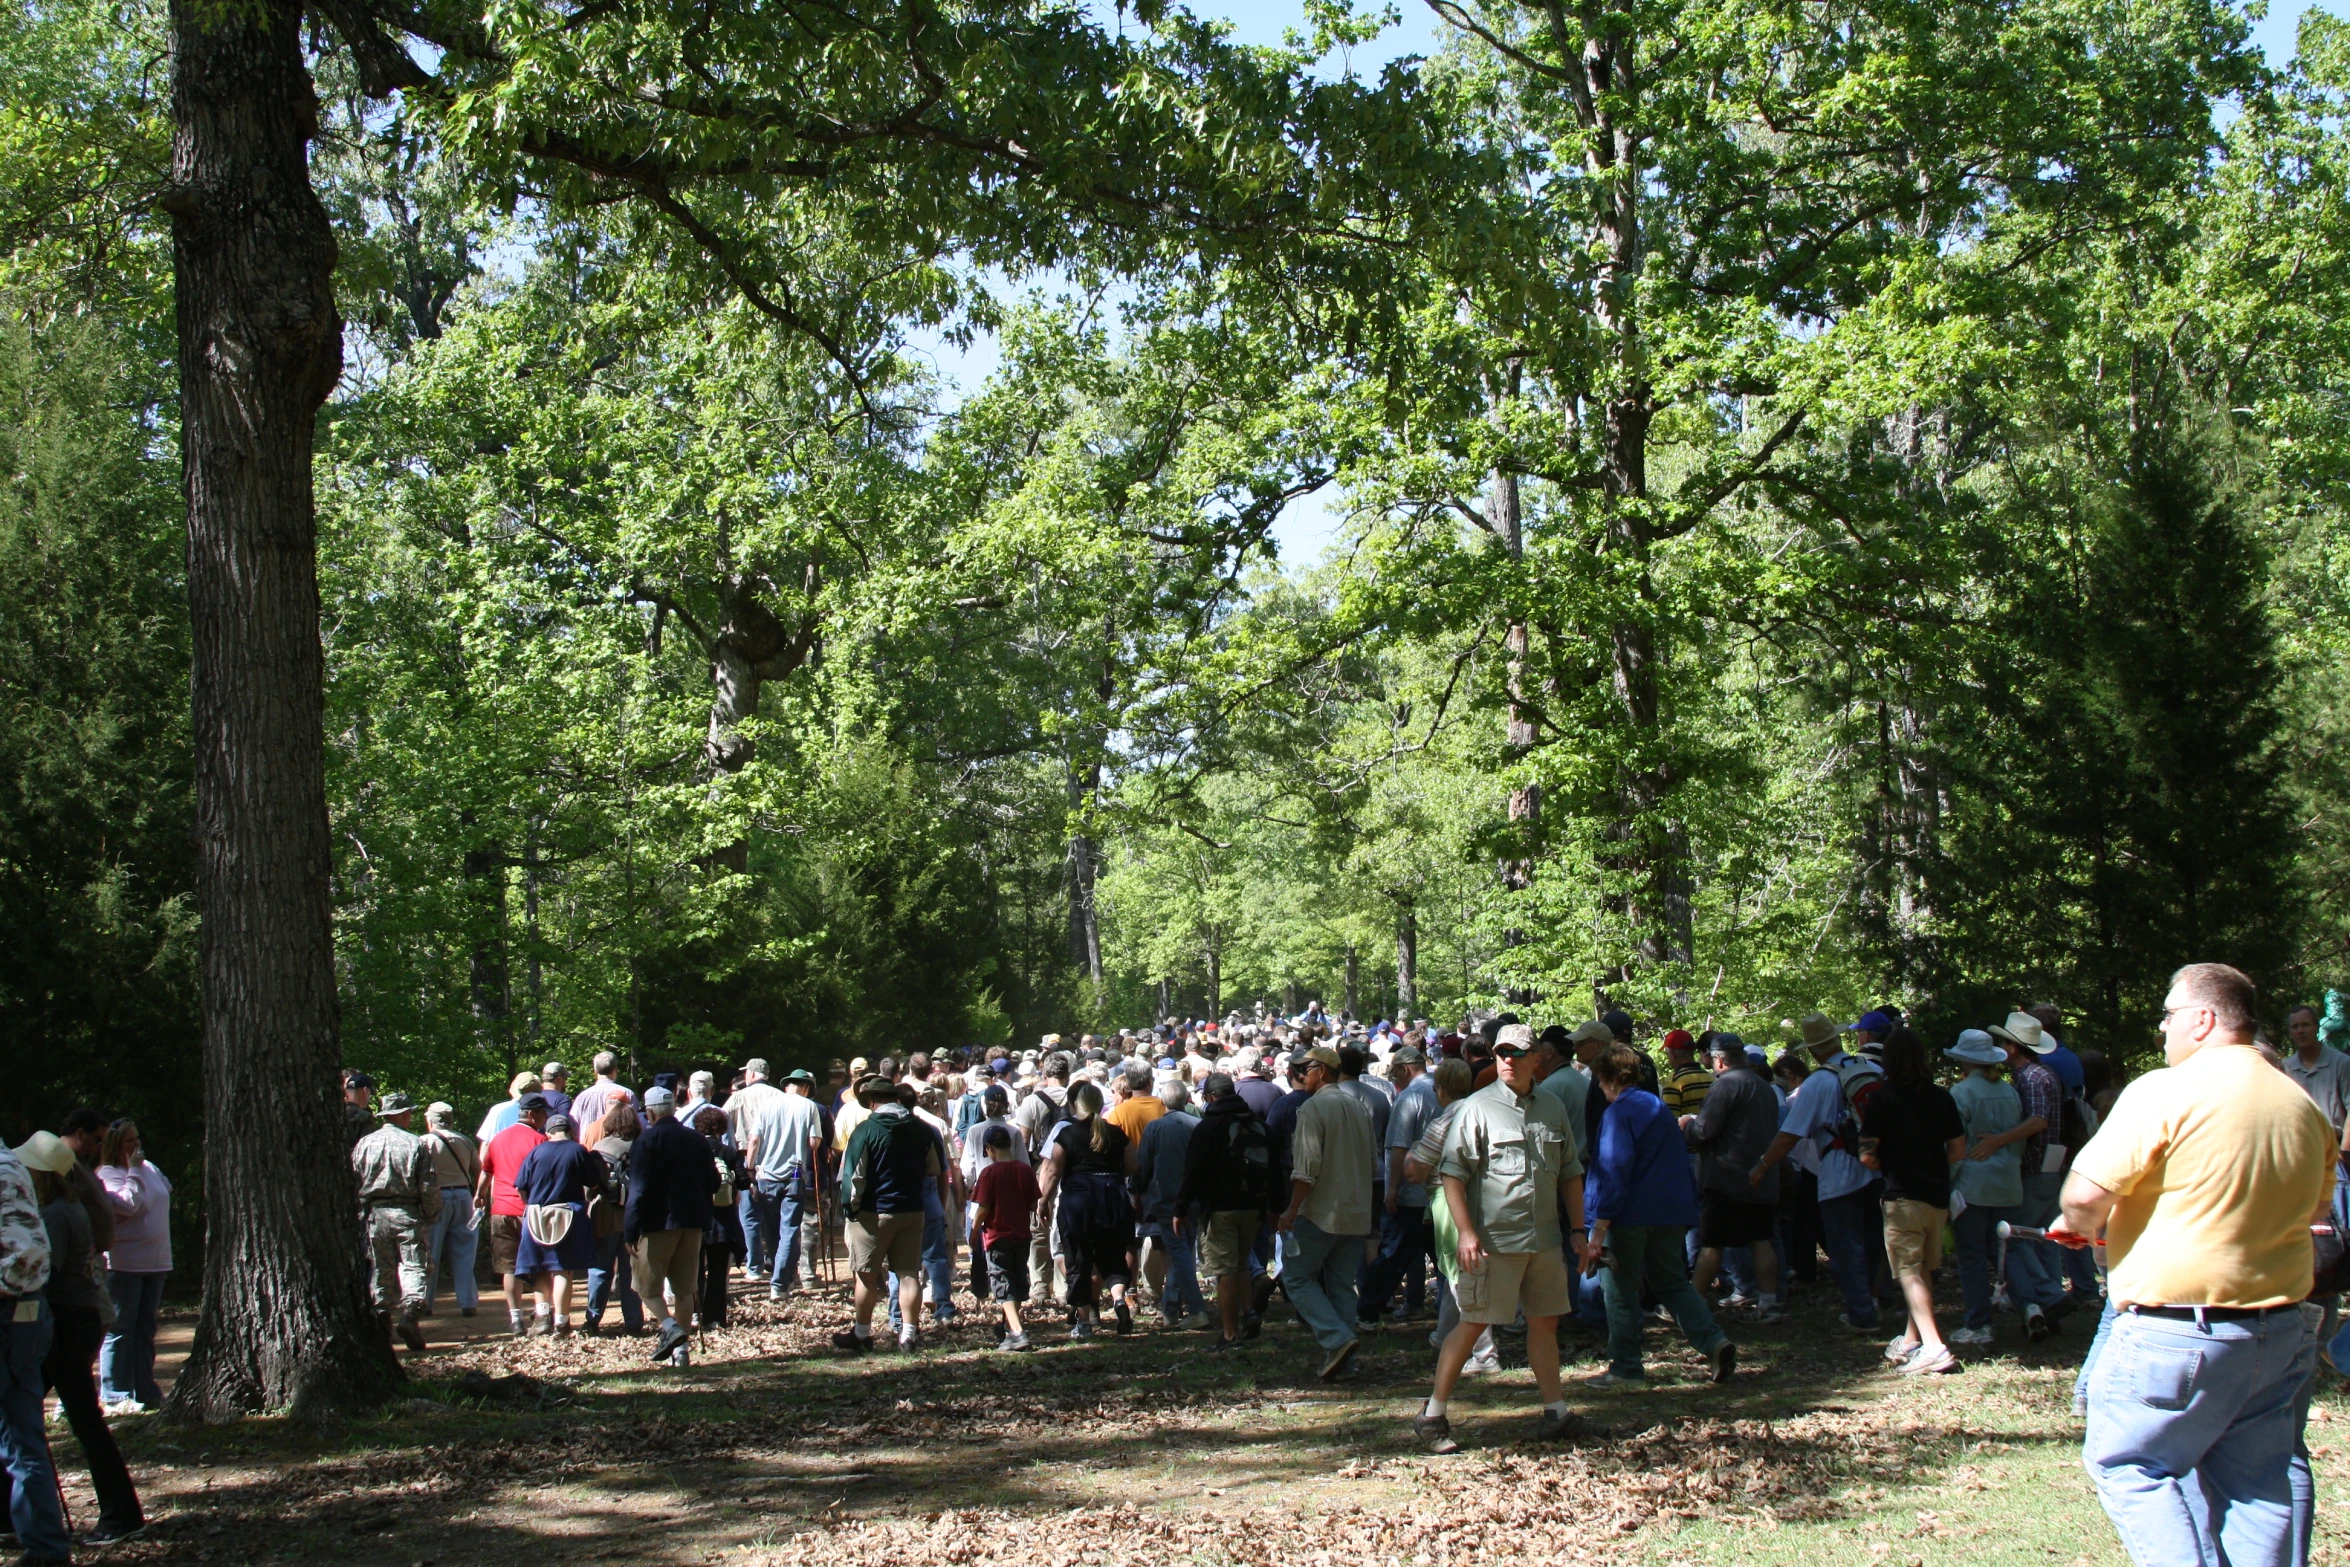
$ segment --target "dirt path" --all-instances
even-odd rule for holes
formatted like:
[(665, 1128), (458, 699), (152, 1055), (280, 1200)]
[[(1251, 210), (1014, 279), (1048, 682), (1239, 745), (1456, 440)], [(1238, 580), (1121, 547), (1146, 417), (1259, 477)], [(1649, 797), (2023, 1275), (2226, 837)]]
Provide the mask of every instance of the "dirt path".
[[(1062, 1567), (1156, 1563), (1458, 1567), (1489, 1561), (1771, 1562), (2120, 1564), (2124, 1559), (2080, 1472), (2068, 1390), (2079, 1341), (2027, 1347), (2005, 1322), (2001, 1347), (1956, 1378), (1892, 1378), (1869, 1343), (1830, 1335), (1824, 1302), (1773, 1328), (1734, 1327), (1746, 1357), (1734, 1384), (1715, 1389), (1669, 1331), (1650, 1333), (1651, 1388), (1571, 1400), (1601, 1430), (1564, 1448), (1527, 1445), (1535, 1396), (1523, 1368), (1468, 1383), (1453, 1412), (1470, 1453), (1441, 1461), (1417, 1452), (1406, 1430), (1431, 1362), (1424, 1324), (1370, 1341), (1358, 1383), (1325, 1387), (1302, 1329), (1282, 1321), (1240, 1356), (1209, 1355), (1209, 1334), (1152, 1330), (1076, 1343), (1047, 1328), (1034, 1355), (1002, 1355), (976, 1325), (936, 1334), (918, 1355), (837, 1356), (825, 1341), (848, 1314), (832, 1296), (777, 1308), (758, 1298), (700, 1344), (690, 1371), (652, 1367), (645, 1340), (517, 1341), (506, 1335), (502, 1303), (431, 1320), (413, 1395), (377, 1416), (318, 1429), (270, 1419), (193, 1432), (137, 1416), (118, 1425), (157, 1525), (147, 1537), (92, 1558), (126, 1563), (327, 1562), (409, 1567), (515, 1562), (553, 1550), (624, 1562)], [(2311, 1426), (2327, 1504), (2316, 1560), (2350, 1564), (2350, 1539), (2334, 1523), (2350, 1465), (2331, 1439), (2349, 1413), (2328, 1389)], [(512, 1407), (466, 1392), (466, 1374), (533, 1377), (549, 1391)], [(71, 1443), (59, 1436), (76, 1515), (90, 1516)], [(191, 1323), (173, 1318), (166, 1349), (175, 1367)]]

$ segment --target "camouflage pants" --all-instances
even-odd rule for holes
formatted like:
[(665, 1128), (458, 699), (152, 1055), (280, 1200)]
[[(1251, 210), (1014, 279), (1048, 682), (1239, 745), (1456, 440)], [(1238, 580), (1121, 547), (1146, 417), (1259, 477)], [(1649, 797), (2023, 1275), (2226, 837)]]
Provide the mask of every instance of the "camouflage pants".
[(375, 1206), (368, 1213), (368, 1233), (372, 1261), (371, 1278), (372, 1295), (378, 1307), (390, 1316), (409, 1309), (422, 1309), (426, 1302), (428, 1226), (416, 1209), (408, 1207)]

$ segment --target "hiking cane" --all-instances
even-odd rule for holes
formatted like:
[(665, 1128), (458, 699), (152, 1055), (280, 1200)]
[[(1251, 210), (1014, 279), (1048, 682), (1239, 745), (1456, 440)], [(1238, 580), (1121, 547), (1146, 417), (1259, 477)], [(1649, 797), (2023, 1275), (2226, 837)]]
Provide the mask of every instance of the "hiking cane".
[[(2080, 1249), (2094, 1244), (2101, 1251), (2106, 1243), (2101, 1239), (2093, 1243), (2069, 1230), (2062, 1235), (2052, 1235), (2047, 1228), (2013, 1224), (2007, 1221), (2000, 1221), (1995, 1228), (1999, 1239), (2043, 1240), (2054, 1244)], [(2332, 1224), (2314, 1224), (2308, 1227), (2312, 1236), (2335, 1234)]]

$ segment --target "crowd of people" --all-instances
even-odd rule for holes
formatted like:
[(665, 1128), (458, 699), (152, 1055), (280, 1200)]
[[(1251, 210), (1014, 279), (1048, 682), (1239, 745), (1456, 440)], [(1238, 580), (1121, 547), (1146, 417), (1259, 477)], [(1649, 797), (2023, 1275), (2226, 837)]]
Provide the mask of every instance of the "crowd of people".
[[(446, 1102), (424, 1106), (353, 1071), (343, 1080), (362, 1241), (385, 1331), (417, 1350), (446, 1274), (456, 1310), (475, 1316), (480, 1235), (514, 1336), (648, 1335), (656, 1363), (689, 1365), (694, 1331), (725, 1324), (730, 1288), (830, 1293), (832, 1268), (845, 1262), (854, 1316), (831, 1340), (837, 1353), (918, 1352), (965, 1280), (1005, 1354), (1031, 1350), (1050, 1323), (1072, 1339), (1135, 1332), (1142, 1312), (1234, 1355), (1258, 1339), (1278, 1297), (1312, 1338), (1315, 1375), (1347, 1382), (1366, 1335), (1429, 1320), (1431, 1387), (1410, 1428), (1432, 1453), (1458, 1450), (1448, 1411), (1461, 1378), (1499, 1368), (1497, 1335), (1521, 1344), (1537, 1390), (1536, 1440), (1583, 1431), (1562, 1371), (1583, 1336), (1604, 1361), (1579, 1382), (1591, 1394), (1646, 1384), (1645, 1331), (1668, 1323), (1716, 1384), (1735, 1378), (1742, 1327), (1784, 1321), (1808, 1286), (1842, 1330), (1878, 1338), (1896, 1375), (1945, 1376), (1992, 1342), (2003, 1309), (2030, 1342), (2081, 1326), (2085, 1464), (2140, 1563), (2306, 1561), (2315, 1496), (2301, 1435), (2340, 1285), (2318, 1260), (2342, 1213), (2334, 1179), (2350, 1108), (2350, 1058), (2321, 1042), (2313, 1009), (2295, 1009), (2282, 1052), (2257, 1034), (2251, 982), (2223, 965), (2194, 965), (2174, 979), (2163, 1020), (2166, 1065), (2123, 1087), (2095, 1052), (2068, 1050), (2054, 1007), (2022, 1008), (1933, 1050), (1892, 1006), (1843, 1024), (1815, 1011), (1787, 1026), (1776, 1056), (1728, 1031), (1665, 1030), (1649, 1051), (1625, 1013), (1539, 1029), (1508, 1013), (1450, 1028), (1327, 1017), (1230, 1019), (1007, 1047), (829, 1062), (826, 1079), (749, 1059), (722, 1092), (708, 1071), (627, 1087), (607, 1051), (576, 1096), (561, 1062), (518, 1075), (469, 1137)], [(79, 1111), (0, 1161), (0, 1300), (14, 1307), (6, 1405), (13, 1522), (33, 1561), (64, 1560), (66, 1540), (28, 1466), (44, 1384), (55, 1389), (91, 1466), (103, 1509), (93, 1544), (135, 1533), (142, 1517), (104, 1416), (153, 1405), (154, 1310), (169, 1266), (168, 1181), (140, 1156), (136, 1127)], [(1949, 1244), (1961, 1306), (1946, 1326), (1933, 1287)]]

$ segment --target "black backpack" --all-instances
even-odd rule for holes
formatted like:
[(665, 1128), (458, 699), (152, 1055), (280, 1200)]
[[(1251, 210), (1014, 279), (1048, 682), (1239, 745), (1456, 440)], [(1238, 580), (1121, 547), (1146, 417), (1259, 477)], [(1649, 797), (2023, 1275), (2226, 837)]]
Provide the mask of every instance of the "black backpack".
[(1250, 1113), (1234, 1117), (1226, 1134), (1224, 1155), (1215, 1174), (1215, 1207), (1220, 1211), (1269, 1208), (1274, 1202), (1275, 1170), (1268, 1130), (1261, 1116)]

